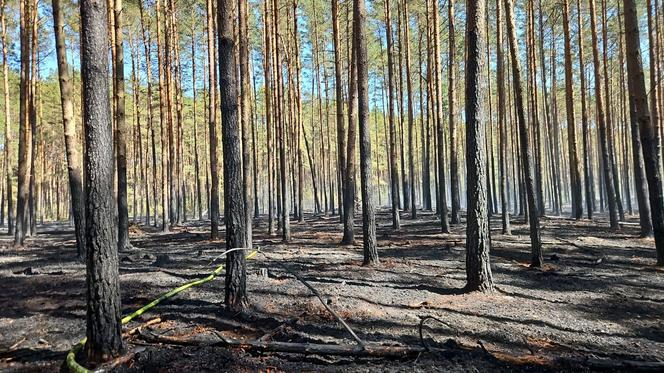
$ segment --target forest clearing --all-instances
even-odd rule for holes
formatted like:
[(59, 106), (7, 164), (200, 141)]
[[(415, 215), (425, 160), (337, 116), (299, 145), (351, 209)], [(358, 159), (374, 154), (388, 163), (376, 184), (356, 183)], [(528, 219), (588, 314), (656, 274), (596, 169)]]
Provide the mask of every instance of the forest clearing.
[(664, 371), (664, 156), (664, 1), (656, 0), (326, 0), (0, 0), (3, 91), (0, 143), (0, 370), (87, 372), (198, 371), (249, 372), (341, 371), (362, 372)]

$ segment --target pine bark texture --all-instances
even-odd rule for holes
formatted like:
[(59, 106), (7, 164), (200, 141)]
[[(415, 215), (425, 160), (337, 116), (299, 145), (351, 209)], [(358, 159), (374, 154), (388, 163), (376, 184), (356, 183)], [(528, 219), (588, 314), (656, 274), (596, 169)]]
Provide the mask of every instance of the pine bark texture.
[(72, 210), (74, 221), (78, 255), (80, 259), (85, 259), (85, 198), (83, 187), (81, 158), (78, 149), (78, 139), (74, 117), (74, 111), (72, 97), (72, 85), (70, 80), (69, 67), (66, 58), (66, 49), (64, 29), (64, 17), (60, 0), (53, 0), (52, 2), (58, 71), (60, 87), (62, 117), (64, 130), (64, 138), (68, 172)]
[(482, 55), (485, 48), (484, 22), (485, 18), (486, 0), (468, 0), (467, 4), (466, 33), (467, 57), (465, 68), (466, 75), (465, 82), (466, 88), (465, 92), (466, 142), (466, 164), (468, 176), (467, 198), (468, 202), (468, 209), (466, 235), (466, 274), (467, 278), (466, 291), (493, 291), (493, 282), (489, 256), (491, 243), (487, 199), (487, 176), (485, 138), (486, 130), (486, 119), (484, 111), (485, 84), (483, 76), (483, 60)]
[(517, 119), (519, 129), (521, 161), (523, 172), (523, 183), (525, 184), (531, 244), (531, 266), (536, 267), (542, 267), (543, 261), (537, 195), (535, 189), (535, 182), (533, 176), (533, 166), (531, 157), (530, 132), (525, 113), (519, 49), (517, 43), (514, 12), (513, 4), (512, 0), (505, 0), (506, 19), (514, 89), (514, 103), (516, 107)]
[(625, 32), (628, 81), (630, 100), (633, 104), (634, 109), (632, 113), (635, 114), (639, 128), (643, 150), (646, 175), (648, 183), (649, 196), (656, 247), (658, 266), (664, 266), (664, 202), (662, 194), (662, 184), (659, 159), (656, 153), (659, 147), (655, 129), (654, 120), (650, 115), (648, 97), (645, 82), (640, 46), (641, 46), (638, 25), (638, 19), (635, 0), (623, 0), (625, 15)]
[(367, 12), (364, 0), (354, 0), (354, 33), (356, 54), (358, 89), (358, 105), (360, 152), (360, 168), (362, 201), (364, 265), (377, 265), (379, 261), (376, 243), (376, 229), (375, 208), (373, 198), (374, 193), (371, 154), (371, 138), (369, 118), (368, 68), (368, 62), (366, 22)]
[(116, 222), (114, 218), (113, 179), (113, 142), (108, 81), (108, 49), (107, 6), (105, 0), (82, 0), (80, 4), (81, 26), (81, 44), (83, 96), (83, 120), (85, 132), (86, 239), (87, 329), (86, 333), (87, 341), (85, 350), (88, 361), (99, 362), (118, 355), (122, 349), (120, 316), (121, 312), (117, 247), (116, 242)]
[[(224, 217), (226, 228), (226, 246), (227, 250), (235, 248), (246, 248), (246, 225), (242, 170), (241, 130), (238, 118), (238, 89), (236, 80), (235, 45), (233, 22), (235, 18), (233, 0), (218, 0), (217, 8), (219, 31), (218, 35), (219, 47), (219, 84), (222, 120), (223, 162), (224, 186)], [(234, 312), (243, 310), (248, 303), (246, 291), (246, 265), (245, 252), (241, 250), (226, 254), (225, 303), (228, 309)]]

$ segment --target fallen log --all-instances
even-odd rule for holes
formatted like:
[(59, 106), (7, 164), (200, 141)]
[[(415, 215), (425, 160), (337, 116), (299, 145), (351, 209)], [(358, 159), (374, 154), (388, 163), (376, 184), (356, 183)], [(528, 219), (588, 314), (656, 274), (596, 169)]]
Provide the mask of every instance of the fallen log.
[[(340, 344), (300, 343), (256, 340), (239, 340), (226, 337), (217, 332), (214, 334), (220, 339), (216, 341), (177, 338), (139, 331), (139, 335), (148, 342), (188, 346), (212, 346), (243, 349), (253, 351), (307, 354), (324, 355), (347, 356), (393, 358), (401, 358), (427, 352), (427, 349), (421, 346), (383, 345), (372, 343), (366, 343), (362, 346), (358, 345)], [(429, 347), (428, 351), (444, 351)]]
[(419, 354), (427, 351), (424, 347), (418, 346), (387, 346), (370, 343), (366, 343), (362, 346), (345, 344), (341, 345), (305, 343), (279, 342), (277, 341), (235, 340), (225, 338), (222, 342), (217, 343), (218, 346), (231, 347), (258, 351), (326, 355), (367, 357), (400, 358)]

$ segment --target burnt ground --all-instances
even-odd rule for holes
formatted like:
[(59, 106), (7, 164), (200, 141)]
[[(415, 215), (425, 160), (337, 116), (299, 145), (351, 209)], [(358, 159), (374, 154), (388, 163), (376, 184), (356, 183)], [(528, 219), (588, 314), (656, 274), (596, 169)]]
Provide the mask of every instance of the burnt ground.
[[(608, 231), (606, 221), (572, 221), (558, 217), (542, 220), (546, 267), (542, 270), (528, 268), (529, 250), (527, 227), (517, 220), (511, 236), (500, 235), (499, 218), (492, 221), (492, 268), (497, 291), (493, 294), (461, 293), (465, 282), (464, 225), (455, 226), (452, 234), (440, 234), (434, 214), (423, 214), (416, 222), (404, 217), (402, 231), (392, 233), (386, 210), (379, 215), (378, 241), (381, 267), (363, 268), (361, 242), (351, 247), (339, 247), (341, 227), (337, 217), (307, 217), (305, 224), (292, 223), (293, 241), (284, 246), (277, 237), (267, 237), (264, 220), (255, 229), (255, 242), (264, 252), (248, 262), (248, 286), (252, 308), (242, 315), (229, 315), (223, 311), (223, 276), (166, 301), (127, 326), (133, 329), (159, 316), (160, 321), (127, 338), (127, 349), (135, 353), (117, 371), (411, 371), (583, 371), (619, 367), (619, 361), (664, 361), (664, 271), (654, 268), (654, 240), (639, 238), (635, 219), (619, 232)], [(28, 239), (26, 249), (11, 249), (7, 235), (0, 240), (0, 371), (58, 371), (69, 347), (85, 335), (85, 267), (76, 261), (72, 228), (64, 223), (39, 226), (39, 236)], [(223, 243), (209, 241), (206, 222), (191, 222), (165, 235), (155, 229), (132, 227), (132, 240), (136, 250), (120, 253), (123, 313), (136, 309), (162, 293), (186, 281), (207, 275), (223, 258), (211, 263), (223, 250)], [(267, 334), (275, 341), (353, 344), (347, 333), (305, 286), (275, 262), (279, 261), (313, 285), (363, 340), (387, 344), (420, 345), (418, 326), (421, 316), (436, 316), (447, 325), (431, 321), (425, 331), (427, 342), (447, 350), (445, 354), (427, 353), (402, 359), (355, 358), (277, 353), (263, 353), (212, 346), (180, 346), (147, 341), (144, 335), (165, 335), (182, 340), (215, 339), (215, 331), (227, 337), (257, 339)], [(268, 277), (259, 276), (260, 268), (267, 268)]]

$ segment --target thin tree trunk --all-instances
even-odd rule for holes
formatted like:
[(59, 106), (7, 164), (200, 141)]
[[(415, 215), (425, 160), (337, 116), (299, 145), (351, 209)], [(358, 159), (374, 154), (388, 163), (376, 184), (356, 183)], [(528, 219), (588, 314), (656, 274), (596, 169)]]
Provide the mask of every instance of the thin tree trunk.
[(360, 164), (363, 222), (363, 240), (364, 258), (363, 265), (379, 265), (376, 243), (376, 233), (375, 210), (373, 199), (374, 188), (373, 190), (371, 155), (371, 142), (369, 116), (368, 71), (368, 63), (366, 17), (366, 8), (364, 0), (354, 0), (354, 29), (353, 33), (354, 39), (355, 59), (357, 75), (359, 131), (360, 143)]
[(639, 125), (648, 184), (650, 202), (657, 254), (657, 266), (664, 266), (664, 199), (662, 195), (662, 185), (659, 159), (657, 153), (659, 149), (658, 139), (655, 133), (656, 128), (654, 120), (650, 115), (640, 47), (641, 45), (638, 26), (637, 8), (634, 0), (623, 0), (625, 15), (625, 34), (629, 92), (634, 108), (632, 112), (636, 117), (636, 121)]
[[(158, 197), (157, 188), (158, 183), (156, 149), (156, 142), (154, 126), (154, 117), (152, 105), (153, 93), (152, 89), (151, 42), (150, 34), (146, 32), (145, 17), (143, 6), (143, 1), (138, 1), (139, 5), (141, 29), (144, 47), (144, 51), (146, 60), (147, 86), (147, 91), (146, 104), (148, 109), (147, 114), (148, 128), (150, 132), (152, 168), (152, 184), (154, 212), (154, 224), (157, 224)], [(149, 225), (149, 220), (146, 216), (146, 224)], [(147, 211), (149, 216), (149, 205), (147, 205)]]
[(253, 215), (252, 206), (253, 202), (252, 197), (252, 161), (250, 150), (252, 144), (249, 139), (250, 121), (250, 116), (252, 107), (250, 93), (249, 54), (249, 38), (247, 4), (247, 0), (240, 0), (238, 8), (239, 10), (239, 39), (240, 77), (241, 116), (242, 158), (243, 195), (245, 203), (245, 212), (246, 244), (248, 248), (252, 247), (252, 229)]
[(209, 115), (208, 125), (209, 129), (210, 173), (210, 200), (209, 215), (211, 222), (211, 239), (215, 240), (219, 238), (219, 196), (218, 153), (217, 149), (218, 145), (217, 125), (216, 116), (216, 71), (215, 46), (214, 37), (215, 33), (214, 26), (214, 22), (213, 5), (212, 0), (207, 0), (207, 37), (208, 53), (209, 75), (208, 79), (209, 83), (208, 107)]
[(441, 219), (441, 229), (443, 233), (449, 233), (447, 198), (445, 168), (445, 140), (443, 124), (443, 106), (442, 102), (443, 98), (442, 91), (440, 57), (440, 52), (438, 4), (438, 0), (432, 0), (433, 6), (434, 44), (434, 58), (435, 72), (434, 76), (436, 97), (436, 103), (437, 143), (438, 195), (438, 204), (437, 209)]
[(394, 75), (392, 30), (391, 23), (390, 0), (385, 0), (385, 15), (387, 46), (388, 82), (388, 105), (389, 117), (388, 115), (390, 138), (389, 154), (390, 176), (391, 210), (392, 214), (392, 227), (395, 231), (400, 229), (399, 202), (399, 178), (397, 164), (396, 141), (396, 134), (394, 112), (394, 89), (395, 79)]
[(570, 183), (572, 199), (572, 217), (578, 221), (583, 215), (583, 205), (581, 179), (579, 168), (577, 153), (576, 128), (574, 108), (573, 76), (572, 67), (571, 42), (568, 0), (564, 0), (563, 7), (563, 17), (564, 39), (565, 50), (564, 54), (565, 64), (565, 78), (566, 110), (568, 141), (568, 150), (570, 174)]
[(624, 210), (620, 190), (620, 175), (618, 172), (615, 157), (614, 122), (611, 103), (610, 86), (610, 77), (608, 71), (608, 59), (607, 55), (608, 51), (607, 11), (606, 0), (601, 0), (602, 28), (602, 46), (603, 68), (604, 78), (605, 108), (607, 140), (609, 159), (612, 175), (613, 186), (615, 197), (615, 202), (618, 212), (619, 220), (624, 220)]
[(514, 12), (512, 0), (505, 0), (505, 4), (508, 36), (515, 98), (514, 98), (517, 114), (517, 119), (519, 128), (521, 159), (523, 175), (527, 198), (528, 216), (530, 228), (531, 250), (532, 255), (531, 262), (531, 267), (541, 267), (543, 263), (542, 246), (541, 242), (539, 217), (537, 200), (533, 176), (533, 167), (531, 159), (531, 150), (528, 125), (526, 121), (525, 115), (521, 69), (520, 56), (517, 43)]
[(502, 234), (511, 234), (510, 223), (510, 218), (508, 208), (507, 151), (507, 129), (506, 114), (505, 91), (504, 62), (503, 49), (504, 45), (503, 40), (503, 25), (501, 0), (496, 0), (496, 58), (498, 105), (500, 147), (499, 151), (500, 155), (500, 183)]
[[(451, 213), (451, 224), (460, 224), (460, 202), (459, 179), (458, 154), (457, 150), (458, 142), (458, 132), (456, 124), (456, 63), (455, 18), (455, 4), (454, 0), (448, 0), (448, 17), (449, 21), (448, 42), (448, 107), (449, 115), (448, 119), (450, 134), (450, 168), (451, 202), (452, 206)], [(438, 58), (438, 53), (435, 57)]]
[(588, 119), (588, 114), (586, 96), (586, 82), (584, 56), (583, 35), (583, 23), (581, 11), (581, 0), (577, 0), (577, 18), (579, 51), (580, 83), (582, 116), (583, 150), (583, 155), (586, 207), (587, 217), (592, 220), (593, 216), (595, 200), (594, 189), (594, 180), (592, 171), (591, 154), (591, 137)]
[(195, 176), (196, 198), (196, 207), (198, 211), (198, 217), (199, 221), (203, 220), (201, 185), (200, 176), (200, 165), (199, 160), (198, 137), (196, 101), (197, 96), (196, 77), (196, 60), (195, 37), (195, 30), (192, 26), (192, 41), (191, 45), (192, 61), (191, 59), (192, 67), (192, 93), (193, 97), (192, 104), (193, 135), (194, 157), (194, 170)]
[[(66, 49), (64, 29), (64, 17), (60, 0), (52, 0), (56, 51), (60, 88), (62, 115), (64, 131), (64, 138), (66, 153), (72, 210), (74, 219), (78, 258), (84, 261), (85, 255), (85, 204), (83, 187), (81, 159), (77, 145), (78, 139), (74, 117), (74, 111), (72, 97), (72, 86), (69, 73), (69, 66), (66, 59)], [(7, 145), (10, 131), (6, 130), (6, 143)], [(11, 197), (9, 203), (11, 207)], [(9, 107), (6, 106), (8, 112)]]
[(600, 70), (599, 48), (598, 47), (597, 28), (595, 4), (595, 0), (589, 0), (590, 9), (590, 18), (594, 66), (595, 96), (598, 124), (604, 178), (604, 182), (609, 208), (610, 225), (612, 229), (618, 230), (620, 229), (616, 199), (616, 195), (613, 178), (614, 177), (610, 158), (610, 150), (608, 137), (609, 135), (607, 127), (605, 112), (605, 106), (602, 89), (602, 74)]
[(31, 172), (30, 167), (31, 163), (28, 158), (31, 152), (29, 106), (30, 96), (30, 59), (31, 53), (29, 20), (28, 22), (30, 11), (30, 0), (19, 0), (20, 24), (20, 72), (19, 95), (19, 147), (18, 170), (17, 207), (14, 246), (23, 246), (28, 227), (29, 219), (29, 196), (30, 176)]
[(274, 52), (276, 61), (275, 66), (275, 70), (277, 73), (277, 81), (278, 95), (277, 104), (278, 108), (277, 113), (277, 121), (279, 133), (279, 159), (281, 175), (280, 181), (281, 193), (281, 209), (282, 241), (289, 242), (291, 238), (290, 225), (289, 200), (290, 190), (288, 179), (289, 174), (287, 157), (287, 122), (284, 118), (283, 101), (283, 89), (281, 69), (281, 57), (279, 45), (279, 13), (278, 0), (274, 0), (274, 4), (273, 23), (275, 38)]
[(4, 112), (5, 123), (4, 140), (4, 162), (3, 167), (5, 178), (5, 192), (7, 203), (7, 219), (8, 235), (14, 235), (14, 217), (13, 194), (12, 190), (14, 169), (12, 161), (12, 154), (10, 147), (12, 140), (11, 125), (10, 102), (9, 80), (8, 59), (8, 54), (7, 31), (5, 17), (5, 9), (6, 1), (2, 0), (2, 4), (0, 4), (0, 25), (2, 28), (2, 51), (3, 63), (2, 68), (3, 72)]
[(355, 103), (357, 100), (357, 66), (356, 61), (357, 57), (356, 52), (353, 48), (351, 52), (351, 59), (349, 68), (350, 76), (349, 74), (348, 127), (348, 134), (345, 183), (346, 187), (346, 192), (344, 195), (344, 222), (343, 237), (341, 243), (347, 245), (354, 243), (354, 223), (355, 203), (356, 181), (356, 168), (355, 149), (357, 141), (356, 130), (357, 125), (355, 111)]
[(409, 197), (411, 208), (411, 218), (416, 220), (417, 216), (416, 189), (415, 184), (415, 158), (416, 152), (413, 141), (415, 128), (413, 101), (413, 92), (411, 70), (410, 45), (410, 28), (408, 4), (408, 0), (402, 0), (403, 8), (403, 22), (405, 51), (404, 60), (406, 67), (407, 107), (408, 123), (408, 145), (409, 155), (408, 159), (409, 175), (410, 197)]
[(115, 41), (115, 74), (114, 78), (116, 107), (115, 108), (115, 118), (116, 128), (115, 137), (117, 153), (117, 195), (118, 217), (118, 251), (133, 248), (129, 241), (129, 233), (128, 229), (129, 223), (128, 214), (127, 191), (127, 147), (126, 142), (127, 130), (125, 114), (125, 98), (123, 32), (123, 7), (122, 0), (114, 0), (114, 5), (115, 21), (114, 25)]

